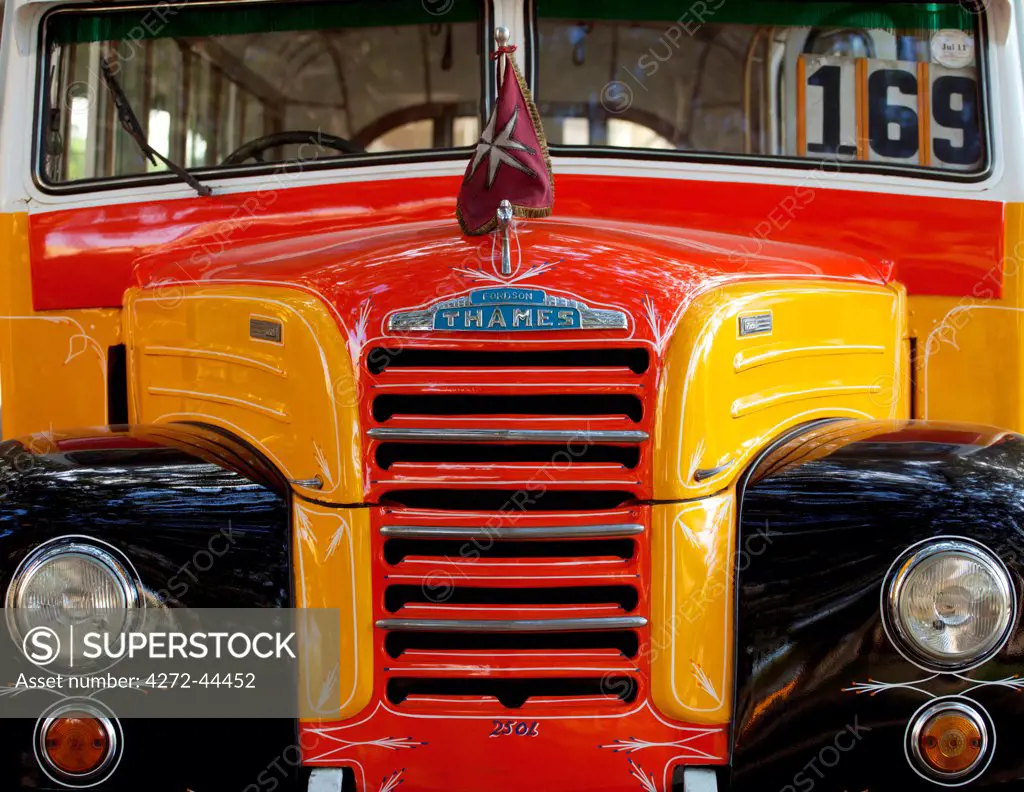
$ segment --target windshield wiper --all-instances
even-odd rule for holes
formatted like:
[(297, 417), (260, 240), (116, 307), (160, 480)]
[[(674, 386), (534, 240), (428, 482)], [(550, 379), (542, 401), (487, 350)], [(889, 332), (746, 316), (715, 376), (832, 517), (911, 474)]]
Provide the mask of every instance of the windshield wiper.
[(159, 161), (202, 196), (212, 196), (212, 190), (189, 172), (154, 149), (146, 139), (144, 131), (123, 89), (114, 74), (107, 59), (101, 56), (100, 62), (102, 78), (115, 104), (119, 121), (122, 127), (136, 143), (143, 155), (155, 166)]

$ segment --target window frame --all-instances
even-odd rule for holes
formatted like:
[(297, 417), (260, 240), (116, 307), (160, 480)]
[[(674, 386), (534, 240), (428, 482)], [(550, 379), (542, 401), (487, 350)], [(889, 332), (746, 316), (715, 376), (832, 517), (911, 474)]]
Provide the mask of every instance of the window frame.
[[(549, 144), (551, 156), (645, 161), (766, 167), (800, 171), (819, 170), (835, 173), (899, 176), (927, 181), (973, 184), (987, 181), (994, 174), (997, 161), (993, 124), (991, 59), (988, 10), (984, 6), (974, 16), (979, 82), (979, 105), (983, 112), (981, 119), (984, 161), (977, 171), (967, 172), (915, 165), (907, 165), (789, 156), (770, 156), (758, 154), (731, 154), (711, 152), (598, 146), (572, 146)], [(525, 11), (526, 42), (525, 78), (536, 100), (540, 102), (543, 96), (538, 91), (540, 36), (538, 4), (545, 0), (523, 0)], [(942, 4), (960, 4), (961, 0), (936, 0)], [(666, 20), (666, 28), (675, 21)], [(715, 24), (710, 16), (707, 23)]]
[[(36, 72), (31, 143), (31, 178), (36, 188), (46, 195), (68, 195), (134, 188), (181, 184), (181, 179), (169, 171), (83, 179), (65, 182), (51, 182), (45, 171), (44, 119), (49, 109), (49, 76), (53, 62), (46, 41), (47, 26), (52, 16), (85, 12), (93, 14), (126, 10), (144, 11), (153, 9), (214, 7), (227, 10), (255, 5), (283, 4), (286, 0), (182, 0), (172, 3), (143, 0), (143, 1), (101, 5), (87, 2), (77, 2), (48, 9), (40, 18), (36, 34), (37, 50), (34, 60)], [(466, 160), (474, 146), (444, 149), (386, 152), (329, 157), (302, 163), (302, 173), (415, 163)], [(225, 179), (271, 176), (295, 172), (294, 161), (221, 167), (187, 168), (201, 182), (209, 184)], [(484, 126), (495, 101), (496, 66), (490, 58), (482, 55), (480, 73), (480, 129)], [(494, 50), (494, 0), (477, 0), (480, 10), (478, 43), (483, 54)], [(331, 0), (312, 0), (326, 5)]]

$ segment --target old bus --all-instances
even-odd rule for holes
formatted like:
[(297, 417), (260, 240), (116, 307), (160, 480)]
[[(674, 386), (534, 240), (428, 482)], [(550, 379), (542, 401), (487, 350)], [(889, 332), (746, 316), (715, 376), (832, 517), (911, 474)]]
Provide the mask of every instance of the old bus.
[[(3, 31), (0, 154), (0, 365), (4, 446), (0, 447), (0, 590), (5, 598), (4, 652), (42, 664), (45, 620), (75, 626), (84, 608), (117, 611), (120, 633), (193, 611), (329, 611), (341, 656), (317, 699), (328, 715), (280, 709), (242, 717), (253, 697), (303, 698), (302, 678), (221, 705), (223, 691), (148, 684), (121, 708), (101, 690), (85, 697), (0, 677), (0, 788), (257, 792), (585, 790), (620, 791), (1017, 789), (1024, 762), (1015, 744), (1024, 712), (1024, 637), (1017, 623), (1024, 565), (1024, 274), (1024, 92), (1019, 1), (664, 0), (198, 0), (186, 3), (8, 0)], [(497, 235), (463, 236), (453, 212), (467, 162), (480, 157), (495, 171), (517, 167), (515, 127), (486, 129), (496, 98), (495, 27), (505, 26), (549, 142), (557, 196), (552, 216), (514, 221), (506, 272)], [(487, 306), (484, 319), (444, 323), (451, 307)], [(193, 701), (174, 717), (159, 707)]]

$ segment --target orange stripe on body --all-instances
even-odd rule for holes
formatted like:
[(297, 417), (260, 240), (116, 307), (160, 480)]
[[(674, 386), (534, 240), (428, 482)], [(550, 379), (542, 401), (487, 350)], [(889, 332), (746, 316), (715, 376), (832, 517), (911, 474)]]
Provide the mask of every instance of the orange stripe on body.
[(918, 89), (919, 139), (919, 164), (924, 167), (931, 166), (931, 153), (930, 106), (929, 63), (920, 61), (917, 65)]

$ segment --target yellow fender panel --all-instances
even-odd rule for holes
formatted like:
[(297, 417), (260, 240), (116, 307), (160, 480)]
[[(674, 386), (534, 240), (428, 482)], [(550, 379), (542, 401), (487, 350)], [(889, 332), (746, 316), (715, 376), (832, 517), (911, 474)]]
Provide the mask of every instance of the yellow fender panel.
[[(305, 715), (320, 713), (321, 719), (335, 721), (352, 717), (364, 709), (370, 701), (373, 689), (373, 642), (369, 515), (367, 509), (332, 508), (295, 499), (293, 509), (293, 547), (296, 605), (301, 608), (339, 608), (340, 663), (336, 676), (328, 669), (302, 669), (300, 676), (300, 711)], [(337, 684), (337, 698), (331, 696), (328, 704), (322, 680), (335, 680)]]
[[(363, 497), (357, 389), (348, 348), (333, 317), (320, 299), (296, 289), (242, 285), (216, 286), (198, 284), (162, 294), (160, 290), (130, 291), (126, 300), (125, 333), (128, 343), (132, 422), (155, 423), (174, 421), (199, 422), (224, 428), (258, 448), (293, 482), (308, 482), (295, 488), (309, 497), (336, 503), (359, 503)], [(264, 339), (251, 328), (276, 328), (277, 340)]]
[[(722, 287), (695, 298), (666, 352), (663, 376), (659, 385), (654, 468), (654, 496), (660, 500), (692, 499), (714, 493), (734, 482), (744, 467), (771, 439), (795, 425), (822, 417), (895, 418), (908, 415), (910, 393), (900, 384), (906, 374), (905, 294), (902, 289), (852, 283), (808, 281), (745, 283)], [(759, 319), (768, 330), (741, 335), (741, 319)]]

